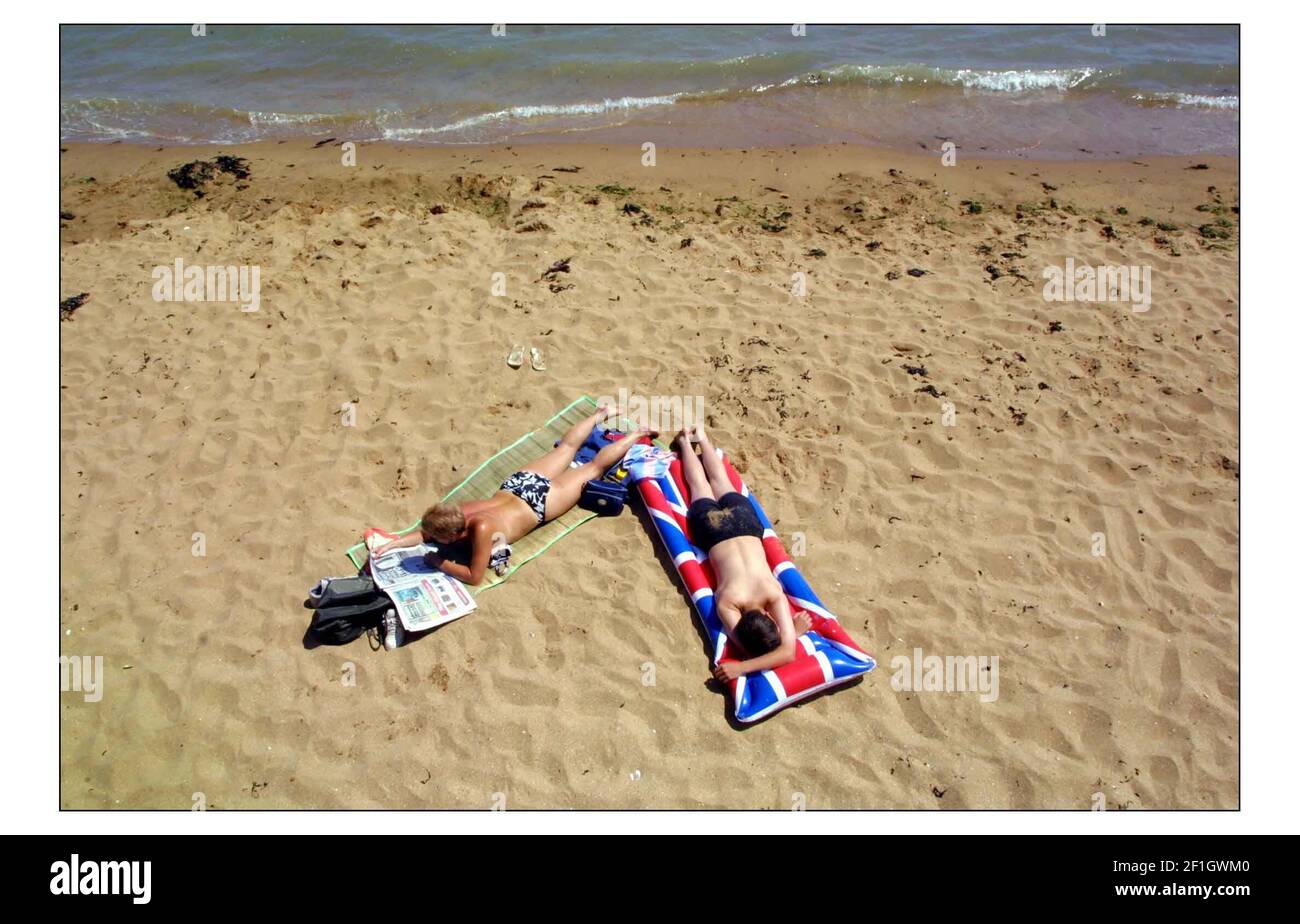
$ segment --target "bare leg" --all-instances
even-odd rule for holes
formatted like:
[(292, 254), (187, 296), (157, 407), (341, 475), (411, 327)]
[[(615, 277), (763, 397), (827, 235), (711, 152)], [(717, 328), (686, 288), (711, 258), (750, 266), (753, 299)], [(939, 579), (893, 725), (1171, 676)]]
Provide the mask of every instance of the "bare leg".
[(735, 490), (727, 471), (702, 426), (696, 425), (695, 430), (695, 435), (700, 445), (703, 466), (715, 496), (720, 498), (725, 494)]
[(715, 499), (707, 477), (690, 441), (689, 435), (684, 430), (676, 440), (679, 456), (681, 460), (683, 478), (686, 483), (689, 493), (689, 501), (701, 499)]
[(802, 610), (794, 615), (793, 622), (796, 637), (803, 635), (810, 631), (812, 626), (810, 616)]
[(575, 468), (567, 468), (552, 479), (552, 485), (546, 499), (545, 520), (549, 521), (561, 516), (576, 505), (583, 488), (588, 481), (602, 477), (605, 471), (621, 460), (638, 440), (653, 431), (639, 429), (626, 435), (621, 439), (601, 449), (591, 461)]
[(611, 411), (607, 406), (601, 406), (592, 415), (576, 424), (565, 433), (557, 446), (540, 458), (523, 466), (522, 470), (536, 473), (552, 479), (568, 470), (576, 454), (598, 423), (607, 418)]

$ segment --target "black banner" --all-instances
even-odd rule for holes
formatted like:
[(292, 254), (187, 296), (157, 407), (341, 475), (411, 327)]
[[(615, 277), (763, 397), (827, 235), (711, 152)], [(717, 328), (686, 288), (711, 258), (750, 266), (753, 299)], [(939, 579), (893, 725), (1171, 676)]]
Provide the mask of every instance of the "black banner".
[[(948, 902), (1000, 912), (1019, 906), (1041, 908), (1040, 899), (1049, 893), (1068, 910), (1100, 904), (1149, 912), (1197, 905), (1230, 914), (1254, 898), (1278, 898), (1285, 843), (1277, 839), (1199, 836), (1179, 837), (903, 836), (876, 834), (865, 850), (822, 846), (802, 862), (792, 845), (784, 845), (782, 865), (791, 865), (795, 874), (815, 865), (833, 867), (834, 874), (865, 885), (864, 901), (880, 909), (896, 903), (923, 909)], [(458, 872), (464, 861), (451, 860), (432, 844), (413, 848), (409, 839), (340, 834), (323, 837), (290, 836), (38, 837), (11, 841), (4, 873), (9, 898), (23, 903), (38, 899), (55, 905), (112, 906), (120, 910), (198, 907), (207, 912), (241, 909), (263, 900), (293, 901), (294, 910), (335, 913), (352, 905), (373, 910), (377, 888), (386, 898)], [(544, 867), (493, 864), (492, 874), (526, 879), (553, 874)], [(639, 868), (651, 850), (632, 847), (630, 856)], [(699, 889), (683, 867), (676, 863), (685, 890)], [(411, 875), (421, 867), (416, 856), (426, 857), (428, 875)], [(590, 861), (583, 857), (583, 879), (591, 879)], [(627, 870), (626, 862), (610, 867), (610, 876)], [(728, 851), (717, 845), (717, 859), (724, 863)], [(957, 909), (934, 908), (946, 916)]]

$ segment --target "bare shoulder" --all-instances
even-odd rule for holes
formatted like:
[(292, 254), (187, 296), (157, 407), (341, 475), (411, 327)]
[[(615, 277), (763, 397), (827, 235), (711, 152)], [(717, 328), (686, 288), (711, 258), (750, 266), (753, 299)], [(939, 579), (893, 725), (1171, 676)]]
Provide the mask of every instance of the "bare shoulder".
[(763, 597), (763, 602), (769, 604), (786, 599), (785, 590), (775, 578), (771, 578), (770, 582), (766, 582), (764, 586)]
[(716, 614), (729, 631), (738, 623), (741, 613), (739, 608), (729, 595), (724, 592), (714, 597)]

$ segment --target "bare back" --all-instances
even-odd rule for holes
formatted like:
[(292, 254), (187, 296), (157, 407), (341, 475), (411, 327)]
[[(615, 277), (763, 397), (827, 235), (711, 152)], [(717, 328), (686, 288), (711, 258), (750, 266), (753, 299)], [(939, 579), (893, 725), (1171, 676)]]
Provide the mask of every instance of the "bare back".
[(481, 520), (487, 523), (490, 534), (503, 534), (506, 542), (514, 543), (537, 527), (537, 517), (526, 503), (510, 493), (499, 491), (488, 499), (463, 502), (461, 506), (468, 526), (472, 526)]
[(733, 628), (743, 612), (750, 609), (766, 610), (771, 600), (782, 595), (783, 591), (771, 572), (761, 540), (750, 536), (741, 536), (715, 544), (707, 553), (716, 578), (715, 604), (719, 616), (728, 630)]

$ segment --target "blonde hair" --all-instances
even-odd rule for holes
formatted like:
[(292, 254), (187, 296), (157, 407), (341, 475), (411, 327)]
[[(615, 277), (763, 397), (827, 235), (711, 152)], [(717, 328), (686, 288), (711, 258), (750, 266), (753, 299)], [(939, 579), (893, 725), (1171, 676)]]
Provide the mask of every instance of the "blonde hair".
[(421, 533), (425, 539), (446, 539), (460, 533), (465, 527), (465, 518), (459, 503), (439, 503), (428, 508), (423, 515), (420, 522)]

